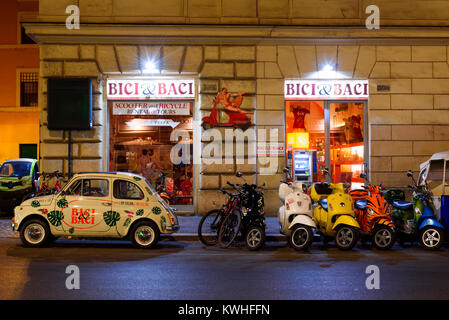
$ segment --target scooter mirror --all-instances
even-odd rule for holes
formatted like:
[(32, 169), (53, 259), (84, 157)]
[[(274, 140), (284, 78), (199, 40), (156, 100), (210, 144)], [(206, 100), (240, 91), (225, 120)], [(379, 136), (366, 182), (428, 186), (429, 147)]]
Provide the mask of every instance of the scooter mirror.
[(284, 167), (283, 172), (285, 173), (289, 173), (289, 169), (286, 167)]
[(240, 177), (239, 178), (243, 176), (242, 172), (236, 172), (235, 176), (236, 174), (236, 177)]
[(366, 174), (365, 173), (361, 173), (360, 176), (360, 178), (364, 178), (362, 179), (366, 178)]
[(413, 171), (412, 170), (408, 170), (407, 172), (407, 176), (409, 177), (413, 177)]

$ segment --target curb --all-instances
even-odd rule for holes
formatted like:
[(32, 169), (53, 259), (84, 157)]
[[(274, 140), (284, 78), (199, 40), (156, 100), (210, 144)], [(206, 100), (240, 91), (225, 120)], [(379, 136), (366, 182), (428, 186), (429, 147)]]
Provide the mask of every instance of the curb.
[[(161, 235), (161, 241), (199, 241), (199, 238), (197, 234), (181, 233), (176, 233), (178, 234), (170, 235)], [(267, 234), (266, 237), (265, 241), (274, 242), (278, 242), (285, 241), (287, 240), (285, 236), (280, 234)]]

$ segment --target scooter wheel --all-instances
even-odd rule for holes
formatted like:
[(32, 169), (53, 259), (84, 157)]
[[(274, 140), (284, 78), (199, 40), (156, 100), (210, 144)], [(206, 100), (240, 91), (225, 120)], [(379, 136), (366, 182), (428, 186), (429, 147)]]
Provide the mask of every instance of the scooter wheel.
[(352, 227), (351, 227), (344, 225), (340, 227), (339, 227), (336, 234), (335, 238), (335, 242), (337, 246), (340, 250), (350, 250), (355, 246), (357, 242), (359, 237), (358, 230)]
[(396, 234), (394, 230), (390, 227), (379, 227), (375, 232), (373, 236), (373, 243), (376, 248), (380, 250), (389, 250), (394, 245), (396, 238)]
[(258, 250), (264, 244), (265, 238), (265, 232), (261, 227), (257, 226), (251, 226), (246, 233), (245, 237), (246, 243), (247, 248), (252, 251)]
[(444, 232), (439, 228), (431, 226), (427, 226), (421, 231), (420, 236), (420, 242), (426, 250), (436, 250), (440, 249), (443, 243), (444, 239)]
[(289, 237), (289, 243), (295, 250), (300, 251), (309, 249), (312, 243), (313, 239), (313, 231), (311, 227), (302, 225), (295, 225)]

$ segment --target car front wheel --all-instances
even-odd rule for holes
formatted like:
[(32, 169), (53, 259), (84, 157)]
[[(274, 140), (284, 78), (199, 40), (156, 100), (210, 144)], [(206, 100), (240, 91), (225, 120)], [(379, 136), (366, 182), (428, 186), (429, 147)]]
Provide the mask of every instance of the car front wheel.
[(48, 224), (43, 221), (39, 219), (33, 219), (26, 221), (20, 230), (20, 236), (21, 240), (25, 246), (30, 247), (42, 247), (46, 245), (49, 241), (51, 236), (50, 231)]

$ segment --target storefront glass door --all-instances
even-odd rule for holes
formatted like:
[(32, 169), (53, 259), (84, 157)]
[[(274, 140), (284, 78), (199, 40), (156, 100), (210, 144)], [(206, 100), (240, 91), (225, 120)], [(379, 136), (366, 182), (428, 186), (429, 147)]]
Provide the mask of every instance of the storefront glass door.
[[(146, 178), (158, 193), (165, 193), (169, 197), (168, 201), (170, 205), (175, 205), (189, 206), (193, 205), (193, 164), (192, 157), (193, 153), (192, 108), (192, 102), (161, 102), (151, 103), (139, 102), (110, 102), (110, 120), (109, 124), (110, 130), (110, 140), (109, 171), (122, 171), (136, 173)], [(191, 159), (177, 163), (172, 161), (172, 147), (181, 143), (183, 147), (179, 149), (177, 157), (181, 159)], [(183, 134), (184, 138), (182, 141), (173, 139), (174, 130)]]
[[(329, 101), (286, 101), (286, 153), (287, 164), (295, 180), (312, 183), (317, 182), (331, 181), (335, 183), (340, 182), (351, 184), (351, 188), (358, 187), (364, 181), (360, 177), (367, 159), (367, 147), (365, 107), (365, 102)], [(329, 168), (330, 174), (327, 178), (323, 173), (324, 168)]]

